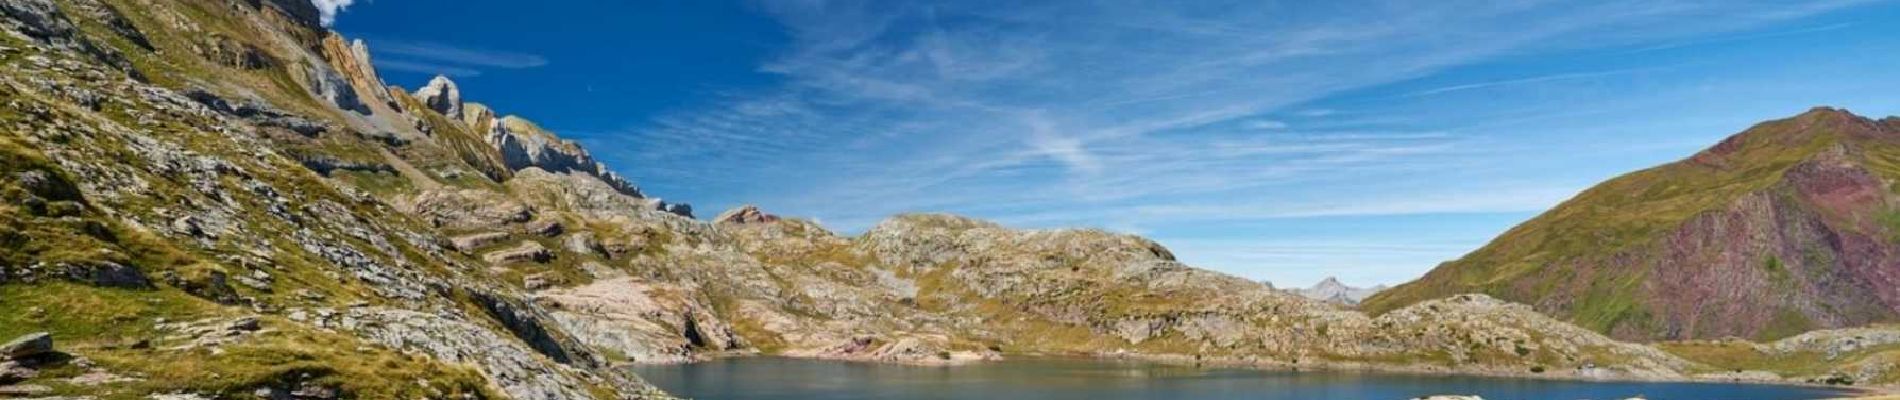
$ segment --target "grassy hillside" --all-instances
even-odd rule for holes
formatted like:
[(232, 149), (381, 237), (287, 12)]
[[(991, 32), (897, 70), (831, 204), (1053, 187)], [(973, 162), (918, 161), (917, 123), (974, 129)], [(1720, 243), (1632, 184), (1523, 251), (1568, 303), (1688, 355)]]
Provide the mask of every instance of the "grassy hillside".
[[(1811, 186), (1862, 169), (1885, 181), (1900, 175), (1892, 160), (1900, 154), (1889, 122), (1873, 121), (1832, 109), (1817, 109), (1797, 117), (1762, 123), (1684, 161), (1634, 172), (1603, 183), (1510, 230), (1474, 252), (1440, 266), (1422, 278), (1377, 295), (1363, 303), (1366, 310), (1381, 312), (1423, 300), (1459, 293), (1482, 293), (1536, 305), (1539, 310), (1595, 330), (1626, 338), (1676, 338), (1736, 334), (1758, 338), (1774, 338), (1850, 321), (1885, 320), (1893, 317), (1891, 309), (1860, 309), (1833, 299), (1854, 293), (1814, 293), (1815, 287), (1852, 267), (1842, 264), (1838, 234), (1866, 235), (1888, 249), (1896, 244), (1887, 230), (1891, 207), (1884, 200), (1837, 211), (1815, 201), (1829, 201)], [(1720, 323), (1677, 313), (1684, 299), (1663, 292), (1677, 283), (1693, 289), (1761, 289), (1751, 297), (1768, 298), (1746, 312), (1771, 314), (1768, 325), (1749, 329), (1697, 329)], [(1790, 177), (1789, 171), (1835, 151), (1855, 168)], [(1713, 272), (1740, 272), (1751, 279), (1720, 279), (1709, 275)], [(1882, 199), (1893, 197), (1883, 182), (1877, 188)], [(1703, 279), (1691, 282), (1658, 282), (1682, 277)], [(1797, 297), (1771, 298), (1787, 293), (1800, 293)], [(1826, 234), (1804, 236), (1817, 228)], [(1865, 290), (1849, 285), (1841, 290)]]

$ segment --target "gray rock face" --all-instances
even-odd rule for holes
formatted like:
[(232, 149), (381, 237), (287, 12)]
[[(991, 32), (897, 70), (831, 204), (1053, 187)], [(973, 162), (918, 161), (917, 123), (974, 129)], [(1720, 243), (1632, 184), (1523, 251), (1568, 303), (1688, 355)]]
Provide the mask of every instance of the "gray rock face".
[(436, 226), (453, 229), (503, 230), (512, 225), (526, 223), (534, 218), (532, 210), (521, 202), (489, 191), (465, 190), (447, 188), (427, 191), (395, 200), (393, 206), (401, 211), (419, 216)]
[(0, 20), (0, 26), (12, 26), (15, 30), (55, 48), (74, 50), (89, 55), (98, 61), (110, 65), (123, 71), (132, 72), (131, 64), (119, 53), (107, 47), (100, 46), (87, 39), (80, 30), (61, 10), (55, 3), (49, 0), (9, 0), (0, 3), (0, 16), (8, 17)]
[(17, 359), (31, 357), (54, 352), (53, 338), (46, 332), (37, 332), (16, 338), (4, 344), (0, 344), (0, 355), (10, 359)]
[(703, 357), (694, 354), (696, 350), (719, 351), (741, 348), (745, 343), (730, 326), (681, 286), (637, 281), (625, 278), (614, 278), (576, 287), (550, 290), (540, 294), (535, 302), (552, 306), (554, 320), (579, 340), (597, 348), (612, 350), (630, 362), (649, 363), (669, 363), (695, 360)]
[(46, 0), (19, 0), (0, 3), (0, 12), (22, 24), (22, 31), (28, 35), (41, 40), (70, 40), (77, 35), (77, 28), (60, 13), (56, 5)]
[[(501, 155), (504, 163), (509, 169), (517, 171), (533, 168), (554, 173), (583, 173), (593, 176), (619, 193), (636, 198), (646, 198), (637, 186), (599, 162), (584, 148), (572, 141), (559, 138), (530, 121), (513, 115), (493, 120), (485, 138)], [(691, 206), (681, 203), (668, 203), (656, 200), (652, 203), (657, 210), (688, 217), (692, 216)]]
[(438, 75), (426, 85), (415, 92), (414, 96), (433, 110), (453, 120), (463, 120), (463, 103), (460, 91), (456, 84), (445, 76)]
[[(534, 350), (522, 341), (505, 337), (482, 324), (449, 314), (378, 308), (354, 308), (340, 311), (322, 309), (302, 314), (309, 323), (320, 327), (350, 331), (373, 341), (394, 347), (416, 349), (441, 359), (470, 363), (485, 371), (502, 391), (513, 398), (526, 400), (593, 399), (585, 390), (586, 384), (571, 374), (574, 370), (562, 364), (551, 364), (538, 360)], [(645, 386), (631, 376), (615, 374), (599, 377), (622, 388), (635, 388)], [(668, 398), (654, 389), (648, 388), (643, 391), (622, 392), (622, 398)]]
[[(464, 103), (458, 88), (451, 79), (439, 76), (415, 92), (415, 96), (427, 106), (454, 121), (459, 121), (480, 135), (500, 156), (503, 167), (516, 172), (532, 169), (558, 174), (579, 173), (589, 175), (621, 194), (635, 198), (647, 198), (637, 186), (596, 159), (584, 148), (575, 142), (561, 138), (530, 121), (516, 116), (502, 116), (487, 107), (477, 103)], [(654, 199), (648, 203), (651, 209), (689, 218), (693, 216), (691, 205), (683, 203), (670, 203)]]
[(371, 114), (368, 106), (364, 104), (355, 89), (343, 75), (339, 74), (327, 64), (313, 58), (305, 67), (306, 73), (306, 79), (310, 81), (314, 94), (341, 109), (362, 114)]
[(298, 116), (283, 112), (267, 104), (250, 100), (228, 101), (217, 95), (201, 89), (185, 91), (184, 96), (214, 111), (247, 119), (260, 126), (280, 128), (286, 129), (306, 137), (316, 137), (330, 129), (327, 125)]
[(547, 315), (540, 313), (538, 308), (534, 308), (505, 297), (487, 293), (476, 292), (470, 295), (493, 317), (501, 322), (506, 329), (538, 352), (561, 364), (589, 363), (593, 362), (585, 351), (558, 339), (545, 321), (551, 319)]

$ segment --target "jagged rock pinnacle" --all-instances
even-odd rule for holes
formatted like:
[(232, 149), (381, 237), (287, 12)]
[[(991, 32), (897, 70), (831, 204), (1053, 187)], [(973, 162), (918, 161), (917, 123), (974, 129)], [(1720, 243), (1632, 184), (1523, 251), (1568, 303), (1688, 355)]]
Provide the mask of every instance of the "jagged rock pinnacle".
[(439, 75), (434, 78), (424, 87), (417, 90), (414, 95), (430, 108), (453, 120), (462, 120), (463, 104), (460, 92), (455, 83), (446, 76)]

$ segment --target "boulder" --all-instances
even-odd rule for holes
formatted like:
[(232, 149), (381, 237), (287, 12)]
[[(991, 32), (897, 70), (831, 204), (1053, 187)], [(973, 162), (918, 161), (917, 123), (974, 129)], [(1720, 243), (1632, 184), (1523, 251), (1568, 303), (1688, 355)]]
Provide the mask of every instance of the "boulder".
[(226, 331), (241, 332), (259, 331), (261, 328), (260, 320), (255, 317), (243, 317), (234, 320), (226, 326)]
[(53, 339), (48, 332), (37, 332), (18, 337), (0, 346), (0, 355), (10, 359), (20, 359), (50, 353), (54, 351)]
[(97, 260), (99, 261), (80, 261), (58, 264), (57, 268), (70, 280), (98, 286), (129, 288), (151, 288), (151, 283), (140, 271), (130, 266), (109, 261)]
[(491, 264), (501, 264), (513, 262), (529, 261), (539, 263), (545, 263), (553, 259), (553, 253), (548, 249), (537, 242), (529, 241), (524, 241), (519, 245), (512, 248), (491, 252), (483, 256), (483, 259)]
[(470, 252), (476, 249), (501, 242), (508, 238), (511, 234), (504, 232), (484, 232), (455, 237), (451, 239), (451, 243), (454, 248), (465, 253)]

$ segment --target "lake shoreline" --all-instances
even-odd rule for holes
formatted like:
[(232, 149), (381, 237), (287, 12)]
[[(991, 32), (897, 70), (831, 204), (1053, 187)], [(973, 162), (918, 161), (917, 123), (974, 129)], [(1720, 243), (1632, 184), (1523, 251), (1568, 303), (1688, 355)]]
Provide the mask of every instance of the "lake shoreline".
[(1224, 399), (1406, 398), (1436, 395), (1475, 395), (1487, 398), (1645, 398), (1674, 399), (1717, 398), (1751, 400), (1809, 400), (1876, 396), (1864, 388), (1754, 382), (1564, 378), (1448, 373), (1418, 369), (1400, 370), (1369, 368), (1264, 368), (1245, 364), (1168, 362), (1142, 357), (1042, 354), (1018, 354), (1005, 360), (962, 364), (955, 367), (765, 355), (724, 356), (697, 363), (633, 366), (631, 371), (675, 395), (702, 398), (775, 400), (838, 397), (865, 398), (926, 398), (955, 400), (1018, 397), (1095, 400), (1187, 398)]
[(772, 354), (755, 352), (723, 352), (708, 354), (701, 358), (671, 363), (640, 363), (635, 365), (653, 366), (693, 364), (733, 358), (774, 358), (798, 360), (828, 361), (927, 368), (958, 368), (989, 363), (1028, 360), (1068, 360), (1141, 362), (1162, 365), (1241, 369), (1283, 372), (1347, 372), (1438, 377), (1464, 377), (1518, 379), (1544, 381), (1600, 383), (1686, 383), (1764, 385), (1839, 390), (1848, 398), (1867, 398), (1881, 396), (1900, 396), (1900, 387), (1864, 386), (1845, 386), (1787, 380), (1750, 380), (1686, 377), (1680, 378), (1617, 373), (1613, 375), (1588, 376), (1574, 371), (1535, 373), (1494, 368), (1461, 369), (1436, 366), (1404, 365), (1332, 361), (1296, 364), (1276, 361), (1238, 359), (1176, 354), (1121, 353), (1007, 353), (999, 360), (964, 360), (932, 363), (799, 355)]
[(1425, 366), (1346, 362), (1324, 362), (1308, 364), (1295, 364), (1280, 362), (1262, 362), (1214, 358), (1194, 360), (1192, 356), (1169, 354), (1129, 354), (1075, 355), (1075, 357), (1103, 359), (1128, 359), (1166, 364), (1223, 367), (1295, 372), (1308, 371), (1347, 372), (1366, 372), (1431, 376), (1503, 378), (1551, 381), (1589, 382), (1674, 383), (1746, 384), (1832, 389), (1852, 392), (1854, 398), (1885, 395), (1900, 395), (1900, 387), (1846, 386), (1788, 380), (1756, 380), (1701, 378), (1691, 375), (1681, 378), (1620, 374), (1609, 376), (1585, 376), (1574, 372), (1564, 373), (1549, 371), (1542, 373), (1487, 368), (1465, 369)]

